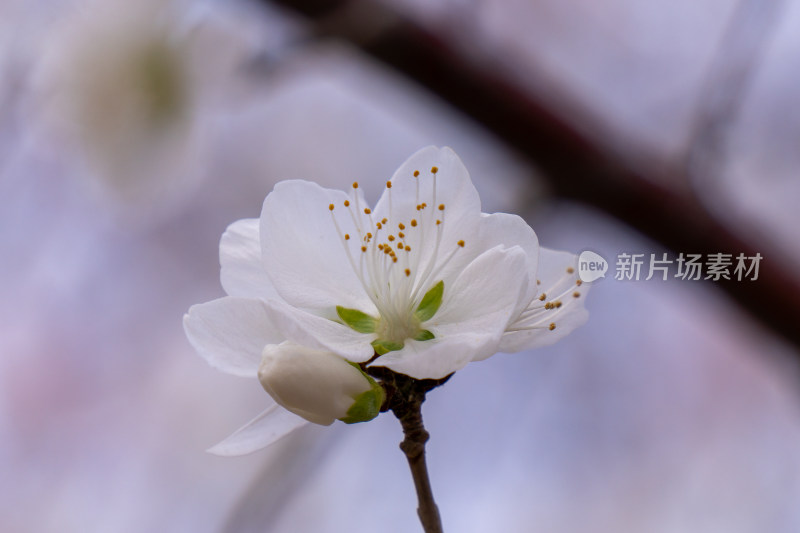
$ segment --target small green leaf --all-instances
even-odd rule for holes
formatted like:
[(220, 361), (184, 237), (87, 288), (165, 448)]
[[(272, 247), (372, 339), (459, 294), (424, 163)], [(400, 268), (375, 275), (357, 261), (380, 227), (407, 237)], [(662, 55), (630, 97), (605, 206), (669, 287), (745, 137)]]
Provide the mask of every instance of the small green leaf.
[(336, 308), (338, 316), (350, 327), (356, 331), (362, 333), (372, 333), (376, 331), (377, 325), (377, 319), (369, 315), (358, 310), (345, 308), (338, 305)]
[(436, 285), (431, 288), (424, 296), (415, 313), (415, 315), (420, 322), (424, 322), (433, 317), (438, 310), (442, 302), (442, 298), (444, 289), (444, 285), (443, 281), (439, 281)]
[(375, 351), (378, 355), (383, 355), (388, 352), (400, 350), (404, 347), (404, 342), (394, 342), (377, 339), (371, 343)]
[(415, 340), (420, 341), (424, 341), (431, 340), (435, 338), (434, 334), (428, 330), (421, 330), (414, 339)]

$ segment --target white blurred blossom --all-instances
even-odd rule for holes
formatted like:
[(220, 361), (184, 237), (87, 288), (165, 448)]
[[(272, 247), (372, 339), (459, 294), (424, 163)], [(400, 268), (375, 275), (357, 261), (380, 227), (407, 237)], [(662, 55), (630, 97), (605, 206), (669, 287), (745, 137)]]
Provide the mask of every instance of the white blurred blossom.
[(224, 28), (224, 17), (198, 9), (195, 4), (176, 0), (104, 1), (89, 0), (78, 4), (54, 29), (52, 37), (46, 42), (46, 53), (36, 73), (36, 103), (49, 131), (55, 131), (65, 147), (81, 155), (89, 174), (98, 178), (106, 191), (123, 200), (137, 202), (162, 200), (181, 185), (201, 174), (207, 143), (208, 116), (225, 100), (223, 95), (230, 90), (232, 76), (246, 54), (247, 32), (237, 33), (234, 27)]

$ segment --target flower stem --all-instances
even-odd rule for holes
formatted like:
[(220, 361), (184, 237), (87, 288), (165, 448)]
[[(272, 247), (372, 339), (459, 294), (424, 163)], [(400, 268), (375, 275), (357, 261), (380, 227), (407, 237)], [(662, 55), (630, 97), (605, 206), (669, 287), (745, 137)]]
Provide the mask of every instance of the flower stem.
[(418, 498), (418, 507), (417, 512), (425, 533), (443, 533), (439, 512), (433, 496), (425, 458), (425, 444), (429, 437), (429, 433), (424, 429), (421, 412), (422, 401), (412, 403), (402, 415), (395, 411), (395, 413), (402, 425), (405, 437), (400, 446), (408, 461)]
[(440, 379), (426, 379), (420, 380), (380, 367), (364, 367), (366, 372), (379, 380), (387, 395), (381, 411), (391, 410), (400, 422), (404, 433), (404, 438), (400, 446), (408, 461), (418, 498), (418, 507), (417, 512), (425, 533), (442, 533), (443, 529), (438, 509), (433, 496), (425, 458), (425, 445), (430, 435), (424, 428), (421, 410), (427, 392), (447, 382), (452, 374)]

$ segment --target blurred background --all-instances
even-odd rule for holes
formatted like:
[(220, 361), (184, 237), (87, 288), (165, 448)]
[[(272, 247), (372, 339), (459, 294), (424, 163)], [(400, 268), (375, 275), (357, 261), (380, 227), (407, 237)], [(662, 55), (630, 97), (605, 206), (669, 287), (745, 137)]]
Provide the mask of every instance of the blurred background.
[(775, 0), (652, 1), (378, 0), (285, 2), (203, 1), (0, 0), (0, 530), (7, 532), (418, 532), (414, 489), (399, 445), (401, 428), (390, 414), (357, 426), (305, 427), (266, 450), (241, 458), (219, 458), (203, 452), (260, 412), (265, 394), (258, 383), (217, 373), (195, 354), (183, 335), (181, 316), (193, 304), (220, 297), (218, 241), (229, 222), (259, 215), (262, 200), (278, 180), (303, 177), (339, 189), (357, 179), (373, 201), (396, 167), (418, 148), (431, 144), (453, 146), (470, 171), (487, 212), (508, 211), (525, 216), (547, 248), (596, 251), (613, 262), (618, 253), (744, 253), (764, 256), (758, 281), (598, 281), (589, 295), (590, 322), (555, 346), (472, 364), (430, 394), (424, 408), (432, 482), (447, 532), (800, 532), (800, 326), (798, 216), (800, 145), (800, 2)]

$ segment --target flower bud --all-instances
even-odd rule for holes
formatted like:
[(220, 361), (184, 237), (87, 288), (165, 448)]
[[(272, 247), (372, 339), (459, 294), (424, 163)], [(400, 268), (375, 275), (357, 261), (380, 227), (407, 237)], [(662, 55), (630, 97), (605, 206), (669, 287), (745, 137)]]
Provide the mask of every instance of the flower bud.
[(385, 396), (383, 388), (357, 366), (332, 353), (286, 342), (279, 345), (267, 345), (262, 352), (262, 360), (258, 373), (259, 380), (264, 388), (279, 405), (311, 422), (323, 425), (330, 425), (337, 419), (350, 423), (368, 421), (378, 415)]

